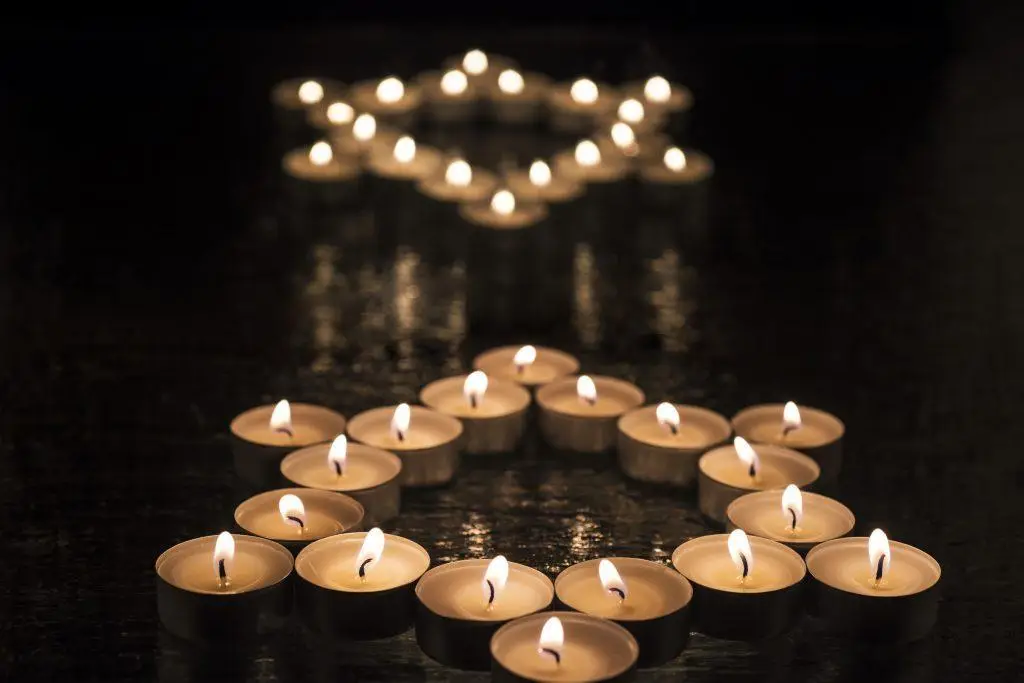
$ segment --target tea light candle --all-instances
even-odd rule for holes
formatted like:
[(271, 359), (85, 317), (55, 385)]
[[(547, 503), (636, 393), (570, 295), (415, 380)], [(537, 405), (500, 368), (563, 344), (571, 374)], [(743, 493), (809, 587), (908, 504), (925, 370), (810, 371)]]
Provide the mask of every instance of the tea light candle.
[(418, 145), (411, 136), (401, 136), (390, 150), (380, 146), (375, 147), (370, 153), (368, 160), (368, 166), (373, 173), (386, 179), (406, 181), (418, 181), (437, 173), (442, 164), (442, 154), (437, 150), (430, 147)]
[(318, 106), (326, 99), (332, 99), (341, 95), (344, 91), (344, 85), (332, 79), (318, 78), (293, 78), (281, 82), (274, 86), (271, 92), (271, 100), (279, 116), (285, 117), (286, 122), (293, 124), (304, 124), (307, 111)]
[(290, 611), (292, 586), (289, 581), (293, 566), (291, 553), (278, 543), (258, 537), (223, 532), (218, 536), (207, 536), (180, 543), (163, 552), (156, 561), (158, 615), (165, 628), (176, 636), (199, 643), (223, 640), (244, 639), (276, 630), (284, 624)]
[(463, 71), (474, 85), (484, 87), (494, 82), (500, 73), (505, 70), (517, 68), (516, 62), (508, 57), (487, 53), (479, 48), (473, 48), (461, 55), (448, 58), (445, 62), (446, 69), (459, 69)]
[(920, 639), (930, 631), (937, 618), (941, 569), (937, 561), (926, 553), (910, 545), (888, 540), (884, 532), (876, 528), (869, 538), (859, 537), (842, 538), (824, 542), (807, 553), (807, 565), (811, 578), (810, 589), (815, 612), (826, 620), (831, 628), (844, 634), (866, 640), (900, 643)]
[(296, 557), (296, 603), (298, 612), (307, 624), (324, 634), (358, 639), (385, 638), (404, 632), (412, 626), (415, 613), (415, 584), (429, 567), (430, 558), (426, 550), (416, 543), (402, 537), (383, 533), (378, 527), (367, 532), (347, 533), (329, 537), (310, 544)]
[(592, 129), (597, 118), (615, 109), (620, 97), (614, 89), (605, 84), (599, 84), (588, 78), (582, 77), (570, 83), (555, 84), (548, 91), (548, 105), (551, 127), (558, 131), (569, 133), (584, 133)]
[(358, 501), (365, 510), (365, 524), (377, 524), (397, 516), (400, 510), (400, 476), (402, 468), (401, 460), (394, 454), (377, 448), (355, 443), (350, 444), (344, 435), (339, 435), (332, 444), (320, 444), (297, 450), (281, 460), (280, 470), (285, 479), (299, 486), (344, 493)]
[(673, 659), (684, 649), (689, 637), (689, 606), (693, 593), (690, 583), (680, 574), (662, 564), (635, 558), (611, 558), (583, 562), (570, 567), (559, 574), (554, 583), (556, 596), (560, 603), (573, 610), (615, 621), (632, 634), (640, 648), (639, 666), (643, 668), (657, 666)]
[(610, 450), (617, 442), (617, 421), (624, 413), (643, 404), (645, 398), (642, 390), (628, 382), (610, 377), (582, 375), (578, 377), (571, 376), (550, 382), (538, 389), (536, 397), (540, 411), (539, 420), (540, 428), (548, 443), (557, 448), (580, 452), (594, 453)]
[(738, 640), (755, 640), (772, 637), (788, 630), (799, 617), (801, 606), (801, 585), (806, 569), (802, 558), (790, 548), (765, 538), (749, 537), (738, 528), (728, 535), (712, 535), (695, 538), (680, 545), (672, 555), (672, 565), (690, 581), (693, 587), (694, 622), (697, 631), (715, 637)]
[(293, 150), (284, 156), (282, 164), (284, 172), (290, 177), (301, 182), (303, 193), (312, 194), (313, 199), (325, 202), (347, 198), (353, 195), (361, 173), (361, 167), (357, 160), (350, 157), (335, 155), (331, 145), (325, 141), (318, 141), (310, 147)]
[(458, 203), (474, 203), (485, 202), (491, 198), (498, 184), (497, 176), (484, 169), (474, 168), (466, 161), (459, 156), (448, 162), (443, 171), (420, 181), (417, 186), (422, 193), (438, 201)]
[(242, 502), (235, 510), (234, 516), (236, 524), (247, 532), (275, 541), (296, 552), (313, 541), (335, 534), (362, 529), (365, 513), (363, 507), (354, 499), (344, 494), (317, 489), (289, 488), (267, 491), (256, 495)]
[(333, 146), (338, 153), (352, 157), (359, 157), (379, 153), (384, 150), (388, 153), (393, 153), (394, 147), (401, 136), (394, 130), (380, 124), (372, 114), (364, 113), (357, 115), (350, 127), (336, 129), (333, 133), (331, 140)]
[(636, 639), (623, 627), (609, 620), (575, 612), (544, 612), (515, 620), (499, 629), (491, 640), (492, 680), (501, 682), (520, 681), (535, 681), (614, 682), (632, 680), (640, 651)]
[(325, 407), (301, 403), (290, 404), (286, 399), (274, 405), (265, 405), (250, 409), (235, 417), (230, 425), (232, 447), (236, 472), (246, 481), (257, 486), (275, 485), (280, 479), (279, 465), (284, 455), (299, 448), (332, 440), (338, 434), (345, 431), (346, 420), (342, 415)]
[(716, 448), (704, 454), (698, 462), (698, 490), (699, 506), (702, 513), (712, 520), (724, 524), (726, 520), (726, 509), (731, 502), (743, 494), (760, 490), (781, 489), (791, 483), (803, 489), (817, 482), (821, 470), (813, 459), (785, 447), (759, 444), (752, 446), (742, 437), (735, 437), (733, 445)]
[(523, 73), (513, 68), (508, 68), (499, 72), (497, 79), (488, 85), (486, 93), (488, 106), (492, 115), (496, 121), (508, 125), (532, 124), (538, 120), (543, 105), (547, 99), (551, 88), (551, 79), (541, 74), (530, 72)]
[(337, 98), (332, 98), (321, 102), (318, 106), (310, 107), (307, 111), (307, 119), (312, 127), (325, 131), (349, 131), (356, 117), (356, 112), (348, 100)]
[(425, 654), (444, 664), (462, 669), (484, 670), (490, 664), (489, 645), (492, 636), (499, 627), (511, 620), (547, 609), (551, 604), (554, 594), (552, 582), (539, 571), (507, 560), (499, 555), (492, 560), (474, 559), (457, 561), (436, 567), (425, 573), (417, 585), (416, 639)]
[(513, 194), (527, 202), (557, 204), (571, 201), (584, 193), (585, 185), (580, 180), (561, 174), (553, 174), (547, 162), (541, 159), (535, 159), (527, 170), (515, 169), (506, 174), (506, 184)]
[(512, 452), (518, 444), (525, 428), (526, 413), (531, 401), (530, 394), (517, 383), (500, 380), (490, 380), (483, 371), (477, 370), (470, 374), (439, 380), (429, 384), (420, 392), (420, 399), (423, 404), (440, 412), (461, 419), (465, 432), (465, 451), (472, 454), (499, 453)]
[(626, 96), (620, 101), (615, 110), (615, 120), (628, 124), (632, 130), (638, 133), (645, 133), (658, 130), (663, 122), (663, 111), (656, 108), (648, 108), (641, 99), (631, 96)]
[(803, 555), (817, 544), (844, 536), (851, 532), (855, 523), (855, 516), (845, 505), (831, 498), (813, 493), (801, 492), (797, 486), (790, 484), (783, 490), (761, 491), (740, 496), (729, 505), (726, 512), (729, 527), (743, 529), (746, 533), (771, 539), (784, 544)]
[(643, 82), (631, 83), (623, 86), (623, 96), (638, 99), (644, 104), (646, 111), (656, 114), (681, 114), (690, 110), (693, 105), (693, 96), (690, 90), (684, 86), (671, 83), (662, 76), (655, 74)]
[(506, 188), (500, 188), (484, 203), (463, 204), (459, 206), (459, 213), (462, 218), (473, 225), (496, 230), (517, 230), (533, 226), (542, 221), (548, 214), (545, 204), (518, 202), (514, 194)]
[(417, 111), (422, 103), (423, 92), (417, 83), (407, 84), (395, 76), (389, 76), (379, 81), (365, 81), (354, 84), (350, 92), (350, 98), (356, 109), (373, 115), (379, 119), (383, 119), (398, 127), (406, 129), (410, 128), (415, 121)]
[(433, 120), (444, 123), (463, 122), (471, 120), (476, 115), (479, 98), (478, 84), (470, 81), (466, 73), (457, 67), (443, 72), (426, 72), (416, 80), (423, 92), (425, 107)]
[(651, 203), (667, 205), (682, 201), (695, 201), (694, 194), (706, 191), (706, 186), (714, 171), (714, 164), (706, 154), (693, 150), (685, 150), (671, 145), (660, 156), (646, 160), (639, 168), (642, 195)]
[(629, 165), (626, 159), (620, 156), (603, 155), (596, 143), (590, 139), (585, 139), (580, 141), (572, 151), (564, 151), (557, 154), (554, 159), (555, 169), (560, 174), (580, 182), (605, 184), (621, 180), (627, 176), (629, 171)]
[(529, 388), (539, 387), (558, 379), (578, 372), (580, 365), (578, 360), (569, 354), (559, 350), (542, 346), (525, 345), (499, 347), (480, 354), (473, 359), (473, 368), (484, 371), (491, 377), (515, 382)]
[(822, 482), (834, 483), (838, 478), (842, 463), (842, 440), (845, 430), (843, 422), (833, 415), (822, 410), (806, 406), (798, 406), (791, 401), (785, 404), (766, 404), (749, 407), (736, 414), (732, 419), (733, 427), (738, 434), (750, 441), (779, 445), (797, 450), (814, 459), (820, 465)]
[(623, 415), (618, 421), (618, 459), (624, 473), (636, 480), (687, 487), (695, 485), (697, 477), (697, 463), (703, 453), (726, 442), (731, 435), (732, 430), (728, 420), (718, 413), (700, 407), (667, 403), (638, 408)]
[(354, 417), (349, 425), (348, 434), (354, 440), (397, 454), (402, 461), (401, 485), (406, 487), (433, 486), (448, 483), (457, 469), (463, 433), (462, 423), (455, 418), (421, 406), (402, 404), (369, 410)]

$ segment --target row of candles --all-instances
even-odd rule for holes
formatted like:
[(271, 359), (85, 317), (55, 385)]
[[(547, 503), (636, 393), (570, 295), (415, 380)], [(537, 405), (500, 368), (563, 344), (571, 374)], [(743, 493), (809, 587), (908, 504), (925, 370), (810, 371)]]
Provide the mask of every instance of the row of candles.
[[(334, 637), (377, 638), (398, 634), (415, 624), (417, 641), (426, 654), (447, 665), (470, 669), (492, 668), (498, 678), (521, 680), (611, 680), (672, 659), (685, 647), (691, 629), (723, 638), (761, 639), (785, 632), (806, 608), (842, 631), (869, 639), (913, 640), (926, 634), (936, 619), (940, 566), (929, 554), (873, 531), (869, 537), (850, 537), (855, 515), (837, 500), (802, 490), (838, 473), (843, 425), (834, 415), (793, 404), (754, 406), (729, 419), (705, 408), (667, 403), (645, 406), (641, 389), (616, 378), (580, 375), (578, 360), (556, 349), (526, 346), (494, 349), (476, 357), (471, 375), (440, 380), (423, 387), (420, 406), (401, 405), (365, 411), (350, 421), (326, 407), (283, 402), (246, 411), (231, 422), (236, 466), (243, 477), (270, 483), (271, 469), (300, 487), (259, 493), (236, 508), (236, 524), (253, 535), (223, 533), (177, 544), (157, 558), (159, 613), (171, 633), (202, 640), (281, 626), (294, 602), (307, 625)], [(555, 448), (594, 453), (616, 448), (624, 472), (637, 479), (697, 487), (702, 513), (733, 531), (686, 540), (671, 555), (672, 568), (637, 558), (608, 557), (571, 566), (552, 581), (539, 571), (504, 558), (461, 560), (430, 568), (429, 552), (412, 540), (366, 528), (399, 514), (401, 486), (439, 485), (453, 477), (462, 452), (475, 455), (515, 451), (534, 401), (542, 434)]]
[[(312, 187), (326, 188), (344, 196), (350, 195), (365, 166), (381, 179), (414, 182), (422, 193), (438, 201), (459, 203), (462, 216), (471, 223), (492, 228), (520, 228), (535, 224), (547, 216), (546, 205), (579, 198), (588, 183), (604, 184), (623, 180), (636, 170), (646, 197), (661, 205), (679, 200), (681, 190), (702, 186), (713, 173), (713, 164), (705, 154), (673, 145), (659, 130), (669, 116), (687, 111), (693, 103), (689, 91), (657, 75), (619, 90), (584, 77), (566, 84), (552, 84), (546, 76), (518, 72), (507, 59), (471, 50), (442, 74), (426, 73), (409, 86), (391, 75), (377, 82), (361, 82), (347, 89), (337, 83), (318, 80), (289, 80), (276, 87), (272, 98), (282, 109), (299, 111), (329, 138), (286, 154), (283, 164), (286, 173)], [(556, 154), (550, 165), (545, 159), (535, 159), (528, 169), (505, 169), (504, 178), (472, 166), (459, 154), (446, 155), (399, 132), (422, 107), (436, 120), (461, 123), (472, 116), (478, 103), (487, 102), (500, 122), (532, 122), (545, 110), (555, 130), (588, 135), (572, 149)]]

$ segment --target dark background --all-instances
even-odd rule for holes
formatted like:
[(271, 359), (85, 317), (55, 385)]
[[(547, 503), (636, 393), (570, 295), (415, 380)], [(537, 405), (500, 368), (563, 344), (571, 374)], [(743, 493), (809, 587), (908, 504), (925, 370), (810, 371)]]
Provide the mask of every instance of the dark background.
[[(784, 3), (739, 18), (728, 8), (687, 4), (662, 21), (650, 2), (599, 21), (512, 21), (416, 20), (393, 8), (399, 26), (312, 19), (289, 3), (279, 21), (251, 14), (247, 20), (120, 17), (5, 22), (0, 110), (0, 502), (0, 676), (8, 680), (197, 680), (209, 675), (204, 662), (158, 631), (152, 562), (166, 546), (223, 528), (240, 499), (230, 464), (226, 424), (239, 410), (284, 396), (329, 404), (347, 414), (413, 397), (424, 382), (464, 370), (476, 351), (522, 340), (553, 344), (580, 355), (586, 369), (635, 379), (653, 401), (671, 398), (732, 412), (750, 403), (791, 399), (833, 411), (848, 423), (842, 495), (865, 532), (876, 526), (931, 553), (942, 563), (944, 604), (933, 636), (893, 657), (833, 639), (809, 619), (780, 642), (754, 646), (695, 637), (683, 657), (642, 680), (1009, 680), (1019, 673), (1020, 579), (1021, 389), (1024, 134), (1019, 10), (931, 3), (806, 8)], [(567, 234), (566, 278), (523, 282), (570, 306), (558, 323), (527, 335), (466, 313), (474, 284), (462, 254), (428, 254), (409, 244), (374, 241), (374, 207), (318, 218), (300, 212), (281, 195), (268, 89), (279, 79), (315, 72), (350, 80), (396, 70), (406, 77), (474, 44), (564, 79), (595, 68), (612, 81), (635, 74), (644, 45), (652, 46), (667, 73), (694, 89), (697, 104), (687, 140), (717, 161), (709, 237), (694, 246), (632, 211)], [(467, 463), (450, 489), (406, 495), (403, 515), (388, 528), (423, 543), (436, 562), (501, 553), (553, 575), (573, 562), (619, 553), (665, 561), (680, 541), (707, 532), (690, 497), (628, 483), (608, 464), (563, 461), (531, 441), (516, 458)], [(419, 653), (411, 634), (384, 643), (323, 645), (295, 628), (242, 659), (241, 674), (256, 680), (482, 680), (442, 668)]]

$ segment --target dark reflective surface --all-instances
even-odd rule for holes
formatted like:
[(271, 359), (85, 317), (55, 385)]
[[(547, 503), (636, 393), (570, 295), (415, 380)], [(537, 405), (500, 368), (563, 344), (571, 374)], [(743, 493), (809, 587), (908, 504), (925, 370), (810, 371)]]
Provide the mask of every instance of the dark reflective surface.
[[(527, 339), (578, 353), (586, 370), (636, 380), (653, 401), (669, 398), (731, 412), (754, 402), (792, 399), (831, 410), (848, 426), (841, 494), (866, 532), (875, 526), (930, 552), (942, 563), (944, 602), (932, 637), (893, 656), (835, 641), (810, 619), (781, 641), (754, 646), (695, 637), (678, 661), (641, 675), (641, 680), (991, 680), (1009, 674), (1020, 658), (1013, 632), (1021, 614), (1019, 489), (1024, 479), (1018, 455), (1022, 332), (1019, 172), (1023, 102), (1012, 63), (1021, 53), (994, 24), (968, 27), (952, 47), (930, 33), (869, 35), (840, 40), (699, 36), (663, 53), (673, 76), (693, 87), (698, 99), (689, 141), (712, 154), (717, 166), (706, 239), (682, 237), (676, 219), (647, 215), (631, 203), (610, 212), (583, 207), (549, 227), (558, 264), (543, 271), (511, 269), (537, 315), (511, 322), (487, 309), (487, 272), (509, 265), (496, 252), (456, 239), (447, 247), (428, 237), (444, 220), (403, 233), (374, 201), (346, 212), (315, 214), (286, 201), (276, 173), (279, 153), (266, 94), (279, 78), (320, 70), (350, 80), (395, 68), (407, 76), (469, 42), (465, 35), (439, 35), (394, 56), (395, 34), (142, 36), (41, 43), (17, 39), (8, 50), (52, 50), (66, 70), (22, 69), (5, 85), (2, 260), (3, 425), (0, 464), (5, 558), (0, 563), (0, 669), (9, 680), (154, 679), (170, 682), (243, 677), (261, 681), (486, 680), (442, 668), (421, 654), (410, 633), (388, 642), (325, 644), (295, 628), (256, 650), (203, 658), (158, 630), (152, 561), (167, 546), (226, 526), (240, 497), (231, 466), (225, 427), (234, 413), (281, 396), (331, 405), (347, 414), (414, 397), (425, 382), (465, 370), (475, 352)], [(571, 563), (615, 553), (666, 561), (680, 541), (707, 532), (691, 497), (625, 481), (609, 459), (562, 459), (532, 438), (514, 458), (468, 459), (451, 488), (406, 494), (403, 515), (386, 529), (422, 542), (436, 562), (501, 553), (553, 575)], [(542, 39), (493, 36), (483, 44), (563, 78), (603, 60), (611, 79), (627, 76), (635, 39), (606, 31), (557, 34), (571, 48), (554, 53)]]

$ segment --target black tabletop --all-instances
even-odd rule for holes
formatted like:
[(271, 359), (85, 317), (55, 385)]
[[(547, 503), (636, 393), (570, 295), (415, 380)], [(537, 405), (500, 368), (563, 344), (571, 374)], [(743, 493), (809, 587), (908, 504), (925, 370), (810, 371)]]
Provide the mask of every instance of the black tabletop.
[[(0, 624), (0, 670), (6, 680), (194, 680), (226, 677), (159, 629), (152, 568), (157, 554), (179, 541), (225, 529), (242, 495), (231, 466), (227, 424), (241, 410), (284, 397), (329, 405), (347, 414), (415, 398), (425, 382), (466, 371), (474, 354), (493, 346), (530, 341), (578, 354), (585, 370), (636, 381), (652, 401), (670, 399), (732, 413), (748, 404), (791, 399), (831, 411), (846, 422), (845, 462), (838, 495), (856, 514), (863, 533), (877, 527), (932, 554), (941, 563), (943, 602), (932, 636), (897, 652), (867, 649), (833, 637), (811, 618), (776, 642), (752, 645), (694, 636), (683, 656), (639, 680), (1007, 680), (1020, 662), (1016, 631), (1022, 612), (1019, 536), (1021, 345), (1024, 340), (1020, 181), (1024, 105), (1015, 68), (1022, 52), (1002, 22), (985, 20), (948, 32), (912, 24), (876, 31), (694, 31), (651, 39), (613, 27), (473, 32), (407, 29), (159, 32), (11, 36), (4, 49), (12, 68), (4, 86), (0, 266), (2, 374)], [(692, 88), (697, 104), (682, 140), (716, 161), (706, 223), (651, 214), (630, 198), (608, 210), (567, 212), (549, 224), (552, 257), (542, 269), (465, 238), (442, 241), (433, 212), (399, 217), (368, 193), (355, 208), (319, 213), (292, 200), (278, 170), (285, 141), (268, 102), (271, 85), (292, 75), (323, 74), (350, 81), (391, 71), (410, 77), (476, 39), (558, 79), (586, 72), (616, 82), (655, 67)], [(404, 494), (402, 514), (385, 529), (421, 542), (436, 563), (501, 554), (550, 575), (585, 559), (622, 554), (665, 562), (679, 543), (712, 530), (698, 513), (693, 494), (642, 486), (621, 476), (612, 458), (563, 458), (531, 434), (520, 452), (508, 457), (465, 459), (454, 484)], [(296, 626), (244, 656), (232, 675), (262, 681), (478, 681), (488, 676), (450, 671), (420, 653), (412, 633), (373, 643), (323, 643)], [(523, 156), (533, 143), (486, 130), (451, 142), (496, 163)], [(488, 300), (520, 288), (530, 307), (496, 312)]]

